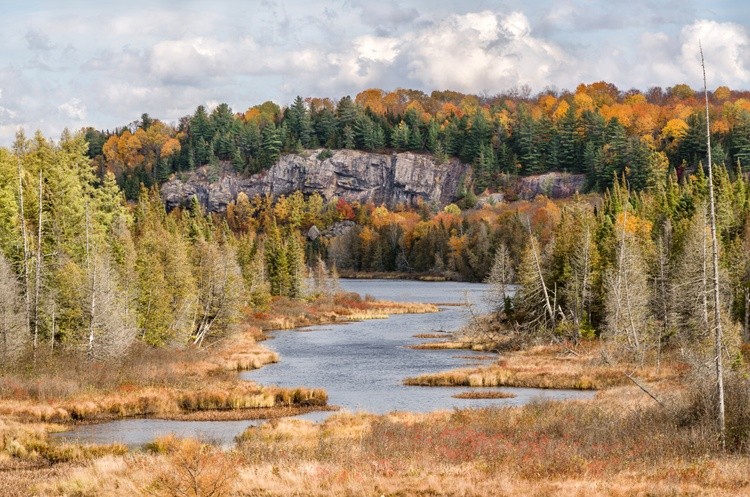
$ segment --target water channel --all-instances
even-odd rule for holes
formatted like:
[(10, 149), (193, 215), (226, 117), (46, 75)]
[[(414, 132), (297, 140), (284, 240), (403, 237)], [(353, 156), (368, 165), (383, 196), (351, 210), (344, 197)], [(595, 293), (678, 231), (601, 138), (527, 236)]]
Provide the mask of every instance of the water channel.
[[(521, 405), (535, 398), (566, 399), (592, 396), (592, 392), (514, 388), (501, 389), (514, 394), (514, 399), (456, 399), (451, 396), (467, 389), (452, 387), (415, 387), (403, 385), (403, 378), (476, 364), (480, 358), (488, 354), (463, 350), (416, 350), (408, 347), (430, 340), (413, 337), (418, 334), (456, 330), (469, 320), (472, 312), (478, 313), (488, 310), (484, 296), (488, 286), (482, 284), (393, 280), (341, 280), (341, 289), (385, 300), (422, 302), (441, 304), (439, 313), (395, 315), (389, 318), (274, 332), (264, 345), (280, 353), (281, 361), (257, 370), (242, 373), (242, 378), (263, 384), (290, 387), (303, 386), (327, 389), (330, 404), (352, 412), (361, 411), (384, 413), (398, 410), (416, 412), (495, 405)], [(119, 442), (134, 446), (141, 445), (158, 436), (171, 433), (181, 436), (194, 436), (230, 445), (234, 437), (247, 427), (260, 421), (177, 421), (142, 419), (127, 419), (102, 424), (81, 426), (60, 436), (85, 443), (106, 443)], [(309, 413), (302, 418), (320, 421), (332, 413)]]

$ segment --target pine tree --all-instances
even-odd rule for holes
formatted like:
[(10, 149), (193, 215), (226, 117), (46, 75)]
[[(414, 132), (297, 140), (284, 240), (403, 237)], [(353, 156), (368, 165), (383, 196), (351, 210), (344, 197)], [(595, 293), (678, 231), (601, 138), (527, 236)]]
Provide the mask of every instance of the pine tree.
[(398, 150), (402, 151), (408, 149), (410, 130), (406, 123), (402, 120), (394, 129), (391, 138), (391, 143), (392, 147)]
[(291, 284), (289, 280), (290, 271), (286, 248), (282, 238), (281, 231), (274, 221), (268, 229), (266, 235), (264, 246), (264, 252), (269, 283), (272, 295), (276, 296), (287, 295), (289, 294)]
[(278, 160), (282, 146), (282, 134), (273, 123), (265, 125), (261, 132), (261, 147), (260, 151), (259, 162), (262, 168), (265, 169), (269, 168)]

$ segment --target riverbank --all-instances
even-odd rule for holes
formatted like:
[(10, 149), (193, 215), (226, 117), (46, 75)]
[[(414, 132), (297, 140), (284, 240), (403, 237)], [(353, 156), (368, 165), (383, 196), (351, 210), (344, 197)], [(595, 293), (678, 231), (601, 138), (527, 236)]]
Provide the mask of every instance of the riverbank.
[[(550, 345), (502, 348), (498, 355), (478, 354), (459, 356), (482, 363), (459, 370), (451, 384), (471, 386), (467, 389), (400, 388), (413, 400), (437, 392), (469, 399), (512, 397), (513, 393), (472, 387), (492, 382), (506, 373), (512, 382), (529, 381), (537, 385), (586, 380), (599, 389), (594, 400), (565, 402), (535, 401), (522, 407), (466, 409), (420, 414), (407, 413), (379, 415), (338, 413), (319, 425), (296, 419), (273, 419), (244, 433), (236, 446), (228, 450), (195, 440), (166, 437), (151, 443), (146, 451), (129, 452), (117, 445), (91, 448), (53, 443), (45, 433), (58, 427), (49, 426), (33, 436), (5, 434), (6, 447), (0, 457), (0, 495), (21, 495), (18, 480), (35, 495), (110, 495), (175, 496), (192, 489), (202, 494), (259, 496), (326, 495), (533, 495), (615, 495), (624, 496), (701, 494), (710, 495), (738, 495), (750, 485), (747, 461), (717, 451), (713, 417), (701, 402), (706, 392), (688, 390), (677, 362), (665, 356), (659, 370), (639, 369), (635, 378), (659, 399), (651, 399), (628, 376), (632, 365), (610, 366), (598, 340)], [(426, 361), (419, 371), (434, 371), (437, 357), (451, 357), (462, 350), (416, 351), (406, 348), (400, 340), (414, 340), (415, 329), (400, 325), (418, 316), (402, 316), (387, 322), (355, 323), (356, 333), (334, 327), (307, 333), (281, 333), (275, 338), (301, 344), (304, 357), (314, 351), (315, 362), (291, 369), (304, 372), (289, 384), (330, 385), (314, 376), (317, 371), (335, 370), (333, 363), (317, 360), (325, 355), (311, 345), (329, 340), (328, 333), (338, 333), (354, 342), (332, 340), (340, 346), (330, 358), (382, 376), (389, 370), (378, 353), (399, 357), (399, 365)], [(278, 359), (258, 342), (264, 339), (260, 326), (271, 328), (287, 323), (304, 323), (318, 319), (339, 322), (327, 312), (355, 297), (342, 297), (303, 311), (286, 301), (278, 301), (280, 316), (253, 315), (246, 330), (206, 347), (202, 358), (191, 355), (190, 376), (215, 381), (215, 376), (237, 380), (237, 370)], [(368, 391), (372, 382), (347, 370), (346, 382), (361, 382), (361, 391)], [(370, 299), (355, 299), (350, 315), (374, 315), (371, 309), (357, 309)], [(376, 365), (345, 354), (363, 348)], [(65, 472), (28, 471), (30, 466), (67, 468)], [(390, 342), (380, 353), (365, 346), (368, 342), (380, 344)], [(194, 413), (240, 413), (240, 408)], [(388, 287), (395, 299), (410, 295)], [(295, 355), (280, 347), (281, 353), (293, 363)], [(434, 331), (422, 337), (450, 338)], [(272, 373), (276, 367), (257, 370), (257, 374)], [(423, 293), (426, 298), (442, 298), (444, 290), (438, 295)], [(429, 322), (435, 324), (448, 313), (442, 313)], [(16, 424), (14, 430), (26, 430), (30, 425)], [(365, 324), (380, 331), (367, 333)], [(278, 406), (268, 412), (280, 413)]]
[(0, 379), (0, 414), (3, 418), (23, 422), (93, 422), (129, 417), (149, 417), (171, 419), (199, 419), (204, 420), (276, 418), (273, 411), (278, 408), (280, 416), (289, 414), (291, 408), (303, 411), (326, 406), (327, 394), (319, 389), (266, 387), (239, 379), (237, 371), (256, 369), (279, 360), (278, 355), (260, 344), (268, 330), (367, 319), (382, 319), (397, 313), (435, 312), (437, 308), (431, 305), (365, 300), (354, 294), (342, 293), (332, 297), (324, 297), (311, 301), (275, 300), (267, 312), (254, 312), (230, 335), (208, 344), (203, 348), (169, 349), (138, 348), (117, 363), (80, 362), (61, 354), (38, 356), (36, 366), (4, 371)]
[(359, 279), (372, 280), (376, 279), (391, 280), (410, 280), (430, 282), (461, 281), (457, 274), (431, 273), (398, 272), (392, 271), (372, 271), (368, 272), (364, 271), (341, 270), (338, 276), (348, 279)]
[(113, 363), (82, 362), (61, 353), (40, 353), (33, 368), (31, 358), (24, 368), (3, 371), (0, 379), (0, 495), (25, 495), (34, 484), (58, 477), (90, 462), (101, 464), (105, 456), (124, 455), (128, 448), (120, 444), (88, 446), (51, 438), (50, 433), (63, 431), (72, 423), (92, 423), (132, 417), (198, 421), (220, 421), (254, 419), (274, 419), (334, 408), (327, 405), (327, 393), (320, 389), (265, 387), (240, 379), (238, 371), (256, 369), (279, 360), (276, 353), (262, 346), (266, 331), (310, 325), (385, 318), (391, 314), (438, 311), (435, 306), (364, 299), (355, 294), (342, 293), (332, 297), (321, 297), (312, 301), (274, 300), (266, 312), (248, 314), (244, 322), (229, 335), (199, 348), (171, 349), (137, 348), (120, 361)]
[(195, 488), (203, 495), (214, 489), (215, 495), (264, 496), (322, 495), (459, 496), (511, 495), (662, 496), (674, 495), (737, 496), (750, 489), (750, 459), (718, 452), (713, 438), (689, 401), (674, 401), (667, 410), (638, 393), (636, 387), (623, 387), (612, 397), (587, 401), (533, 403), (522, 407), (469, 410), (423, 414), (397, 413), (388, 415), (336, 414), (320, 425), (296, 419), (284, 419), (246, 430), (233, 450), (225, 451), (198, 442), (165, 437), (150, 445), (148, 452), (106, 456), (73, 469), (70, 474), (37, 484), (37, 495), (123, 496), (128, 495), (179, 496), (182, 489)]

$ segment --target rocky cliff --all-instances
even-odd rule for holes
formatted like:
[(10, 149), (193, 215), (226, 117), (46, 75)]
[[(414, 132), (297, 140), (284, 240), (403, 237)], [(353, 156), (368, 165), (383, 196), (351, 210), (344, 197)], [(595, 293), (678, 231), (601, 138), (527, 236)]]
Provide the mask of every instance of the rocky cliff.
[(519, 178), (517, 189), (517, 193), (520, 198), (530, 200), (539, 195), (544, 195), (550, 198), (555, 199), (566, 198), (572, 196), (576, 193), (583, 193), (586, 182), (586, 177), (582, 174), (574, 174), (555, 172)]
[(173, 178), (161, 186), (162, 197), (168, 209), (185, 205), (194, 195), (209, 212), (221, 212), (241, 191), (250, 196), (268, 194), (276, 196), (289, 194), (298, 189), (307, 194), (317, 192), (327, 199), (337, 197), (352, 201), (382, 203), (391, 206), (401, 203), (414, 204), (418, 199), (441, 204), (447, 204), (456, 200), (462, 177), (469, 171), (469, 167), (455, 160), (437, 165), (430, 156), (408, 153), (388, 155), (348, 150), (335, 151), (332, 156), (322, 160), (318, 159), (320, 149), (300, 154), (284, 154), (275, 165), (267, 171), (248, 177), (225, 171), (218, 171), (203, 167), (181, 179)]

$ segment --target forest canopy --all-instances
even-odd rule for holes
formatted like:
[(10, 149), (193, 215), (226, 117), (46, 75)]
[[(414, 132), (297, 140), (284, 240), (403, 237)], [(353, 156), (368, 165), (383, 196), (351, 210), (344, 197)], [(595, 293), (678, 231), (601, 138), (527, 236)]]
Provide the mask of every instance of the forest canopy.
[[(129, 199), (136, 200), (141, 183), (147, 187), (167, 180), (172, 174), (206, 165), (230, 164), (238, 172), (250, 174), (269, 168), (282, 153), (320, 148), (349, 149), (384, 152), (409, 151), (432, 154), (440, 161), (453, 156), (473, 166), (475, 192), (498, 188), (502, 174), (529, 175), (557, 171), (586, 174), (590, 190), (602, 191), (611, 186), (614, 178), (624, 174), (633, 190), (644, 190), (663, 180), (668, 170), (692, 171), (705, 159), (705, 118), (702, 95), (683, 83), (666, 89), (655, 87), (644, 92), (637, 90), (622, 91), (612, 84), (603, 81), (579, 85), (574, 91), (546, 90), (533, 97), (528, 91), (514, 91), (492, 96), (479, 96), (450, 91), (433, 91), (429, 95), (419, 90), (397, 89), (389, 92), (375, 88), (338, 99), (299, 96), (285, 108), (271, 102), (253, 105), (243, 112), (234, 112), (226, 103), (209, 110), (203, 105), (171, 126), (144, 113), (140, 119), (113, 131), (85, 130), (90, 154), (100, 178), (110, 171)], [(750, 170), (750, 91), (733, 91), (723, 85), (709, 94), (714, 162)]]
[[(211, 111), (201, 107), (174, 127), (144, 114), (138, 122), (109, 134), (90, 129), (64, 134), (58, 142), (19, 134), (12, 149), (0, 149), (0, 317), (0, 354), (9, 359), (39, 347), (74, 349), (102, 360), (125, 353), (134, 341), (154, 346), (198, 345), (227, 334), (246, 312), (263, 311), (272, 297), (307, 298), (325, 290), (320, 284), (332, 268), (352, 272), (396, 272), (475, 281), (490, 280), (524, 285), (511, 303), (502, 297), (497, 306), (512, 324), (579, 338), (609, 332), (625, 337), (639, 337), (639, 353), (672, 340), (680, 330), (698, 330), (696, 308), (685, 308), (684, 294), (693, 302), (705, 293), (706, 222), (705, 121), (699, 96), (687, 86), (624, 93), (608, 83), (593, 83), (570, 92), (479, 97), (450, 92), (364, 90), (353, 99), (297, 99), (288, 109), (266, 102), (237, 115), (224, 103)], [(357, 148), (382, 151), (414, 150), (443, 159), (455, 157), (474, 165), (474, 190), (500, 188), (503, 177), (553, 171), (585, 173), (594, 194), (553, 201), (542, 196), (529, 201), (485, 202), (476, 209), (469, 193), (460, 205), (381, 206), (297, 192), (276, 198), (239, 194), (223, 213), (205, 213), (198, 202), (166, 212), (157, 185), (172, 175), (206, 164), (222, 164), (248, 174), (270, 166), (281, 153), (311, 148)], [(731, 276), (726, 279), (727, 313), (748, 332), (750, 273), (748, 234), (750, 206), (745, 175), (750, 154), (750, 96), (721, 87), (709, 95), (721, 263)], [(621, 325), (623, 284), (637, 289), (640, 329)]]

